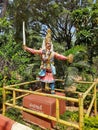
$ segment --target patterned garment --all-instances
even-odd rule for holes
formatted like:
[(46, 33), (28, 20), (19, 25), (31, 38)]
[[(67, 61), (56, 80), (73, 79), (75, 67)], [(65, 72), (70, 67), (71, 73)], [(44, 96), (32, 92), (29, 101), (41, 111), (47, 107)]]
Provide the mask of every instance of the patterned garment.
[(54, 79), (54, 75), (52, 74), (53, 73), (46, 70), (45, 75), (46, 76), (39, 76), (40, 80), (41, 81), (47, 83), (51, 83), (55, 82)]
[(26, 51), (31, 52), (29, 53), (41, 55), (42, 59), (41, 67), (41, 71), (39, 73), (39, 77), (40, 81), (47, 83), (54, 83), (55, 81), (54, 74), (55, 76), (56, 72), (54, 64), (54, 58), (61, 60), (67, 60), (67, 57), (66, 57), (55, 52), (49, 52), (48, 50), (48, 52), (44, 50), (37, 50), (26, 47)]

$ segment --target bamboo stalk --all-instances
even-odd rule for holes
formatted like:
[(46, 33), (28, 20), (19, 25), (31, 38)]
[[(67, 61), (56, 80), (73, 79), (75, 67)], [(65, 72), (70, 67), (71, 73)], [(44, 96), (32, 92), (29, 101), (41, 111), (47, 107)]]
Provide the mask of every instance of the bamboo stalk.
[(96, 82), (93, 82), (93, 83), (83, 95), (83, 99), (85, 99), (85, 98), (94, 86), (95, 86)]
[(79, 127), (79, 126), (80, 125), (69, 122), (65, 121), (66, 120), (59, 119), (58, 122), (67, 126), (71, 126), (76, 128), (80, 130)]
[(79, 126), (73, 123), (68, 122), (61, 119), (57, 120), (56, 117), (52, 117), (54, 116), (47, 115), (43, 113), (34, 111), (26, 108), (17, 106), (18, 105), (13, 106), (13, 105), (14, 104), (6, 103), (6, 105), (16, 108), (29, 113), (42, 117), (55, 121), (59, 121), (57, 122), (70, 126), (74, 127), (78, 129), (79, 129)]
[(16, 93), (14, 89), (13, 91), (13, 106), (15, 106), (16, 102)]
[(84, 123), (83, 116), (83, 95), (81, 93), (79, 96), (79, 130), (83, 130)]
[[(30, 94), (28, 93), (22, 95), (17, 97), (16, 96), (16, 100), (26, 96)], [(14, 98), (7, 100), (6, 102), (8, 103), (14, 100), (12, 99)]]
[[(83, 130), (84, 123), (83, 116), (84, 115), (83, 108), (84, 110), (83, 106), (83, 102), (85, 98), (89, 93), (91, 90), (92, 89), (94, 88), (94, 95), (92, 100), (88, 109), (87, 116), (89, 116), (89, 114), (93, 105), (94, 102), (94, 111), (96, 116), (97, 112), (97, 108), (96, 93), (96, 83), (98, 82), (93, 82), (93, 83), (87, 90), (83, 95), (83, 93), (79, 93), (79, 99), (67, 97), (55, 95), (47, 94), (34, 91), (25, 90), (21, 89), (13, 88), (14, 87), (28, 84), (33, 83), (39, 82), (40, 81), (36, 80), (34, 81), (33, 81), (17, 84), (6, 86), (3, 87), (3, 114), (5, 114), (6, 109), (6, 105), (22, 110), (36, 115), (41, 116), (48, 119), (59, 122), (60, 123), (64, 124), (68, 126), (72, 126), (80, 130)], [(49, 115), (43, 114), (44, 113), (34, 111), (23, 107), (18, 107), (20, 106), (16, 105), (16, 100), (25, 96), (29, 94), (32, 94), (44, 96), (54, 98), (56, 99), (56, 118)], [(61, 119), (60, 120), (59, 107), (59, 100), (66, 100), (79, 103), (79, 125), (77, 125), (73, 123), (68, 122)], [(13, 95), (12, 99), (6, 101), (6, 90), (8, 90), (13, 91)], [(16, 92), (20, 92), (25, 93), (27, 94), (23, 94), (20, 96), (16, 97)], [(14, 102), (12, 104), (7, 102), (12, 101)], [(85, 83), (84, 81), (83, 83)], [(91, 83), (90, 81), (89, 83)]]
[(5, 115), (6, 107), (5, 103), (6, 101), (6, 92), (3, 85), (3, 110), (2, 114)]
[(78, 99), (74, 98), (67, 97), (55, 95), (42, 93), (34, 91), (25, 90), (21, 89), (9, 88), (7, 88), (5, 87), (6, 90), (13, 90), (19, 92), (20, 92), (24, 93), (22, 92), (26, 93), (38, 95), (49, 97), (61, 99), (75, 102), (78, 102)]
[(21, 107), (17, 105), (13, 106), (13, 104), (9, 103), (5, 103), (6, 105), (22, 110), (20, 111), (24, 111), (32, 114), (46, 118), (50, 119), (54, 121), (56, 121), (56, 117), (53, 117), (49, 115), (44, 114), (44, 113), (32, 110), (28, 108)]
[(33, 83), (41, 82), (38, 80), (33, 80), (35, 81), (26, 82), (17, 84), (5, 86), (7, 89), (9, 87), (13, 87), (25, 85)]
[(57, 121), (58, 121), (60, 117), (59, 104), (59, 99), (56, 98), (56, 117)]
[(96, 92), (97, 94), (96, 88), (96, 84), (94, 87), (94, 94), (95, 98), (94, 103), (94, 112), (96, 116), (97, 114), (97, 97)]
[(92, 84), (94, 82), (82, 81), (74, 81), (77, 83), (88, 84)]
[(93, 97), (89, 107), (85, 116), (88, 117), (90, 113), (95, 100), (95, 95), (93, 95)]
[(55, 81), (64, 82), (64, 80), (62, 79), (55, 79)]
[[(12, 85), (4, 86), (7, 87), (13, 87), (25, 85), (33, 83), (41, 82), (38, 80), (33, 80), (33, 81), (21, 83)], [(56, 79), (56, 81), (62, 81), (64, 80)]]

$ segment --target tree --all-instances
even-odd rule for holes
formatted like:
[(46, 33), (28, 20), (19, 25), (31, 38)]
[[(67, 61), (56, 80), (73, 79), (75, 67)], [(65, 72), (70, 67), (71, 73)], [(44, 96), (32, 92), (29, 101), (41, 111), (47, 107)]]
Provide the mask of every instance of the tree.
[[(73, 7), (69, 7), (70, 10), (69, 11), (67, 10), (66, 9), (67, 5), (65, 1), (64, 3), (64, 0), (60, 1), (56, 0), (55, 1), (47, 0), (37, 1), (33, 0), (25, 1), (14, 0), (12, 4), (9, 6), (10, 18), (11, 19), (13, 19), (13, 25), (16, 32), (16, 39), (18, 39), (22, 38), (22, 22), (25, 21), (26, 23), (26, 27), (27, 29), (31, 29), (39, 33), (44, 36), (46, 32), (46, 28), (49, 27), (52, 31), (53, 35), (53, 39), (59, 43), (61, 44), (65, 44), (65, 48), (69, 49), (70, 47), (71, 49), (71, 45), (72, 37), (73, 35), (71, 31), (72, 29), (72, 24), (70, 15), (70, 11), (71, 9), (72, 11)], [(28, 33), (27, 31), (27, 35), (29, 35)], [(72, 6), (72, 4), (70, 5)]]
[(16, 41), (22, 40), (22, 26), (24, 20), (26, 24), (26, 28), (27, 27), (27, 23), (29, 20), (30, 15), (29, 6), (29, 1), (31, 0), (26, 1), (28, 0), (20, 0), (22, 1), (18, 0), (14, 0), (13, 2), (9, 4), (8, 8), (9, 14), (9, 19), (13, 21), (13, 27), (15, 31), (15, 37)]
[(96, 39), (98, 38), (97, 34), (98, 28), (98, 20), (97, 22), (98, 16), (98, 10), (97, 6), (98, 8), (97, 4), (95, 4), (90, 8), (91, 7), (87, 8), (89, 7), (81, 9), (79, 9), (72, 12), (74, 13), (72, 13), (74, 25), (76, 29), (76, 43), (74, 44), (86, 44), (84, 45), (88, 47), (87, 48), (89, 63), (92, 64), (93, 62), (93, 57), (97, 55), (98, 54), (96, 48), (98, 48), (97, 40)]
[[(80, 0), (69, 0), (71, 1), (65, 0), (53, 0), (55, 1), (47, 0), (41, 0), (43, 1), (37, 0), (39, 1), (33, 0), (15, 0), (10, 4), (9, 5), (9, 15), (8, 20), (12, 21), (12, 26), (11, 26), (14, 31), (15, 36), (15, 40), (18, 42), (17, 46), (20, 47), (22, 42), (19, 41), (22, 41), (22, 22), (25, 21), (26, 25), (26, 34), (27, 38), (26, 41), (28, 45), (29, 46), (37, 48), (41, 47), (42, 39), (42, 35), (44, 38), (46, 31), (47, 27), (48, 27), (52, 30), (53, 40), (56, 47), (55, 47), (57, 51), (61, 51), (61, 53), (65, 52), (65, 50), (69, 50), (71, 48), (75, 45), (77, 45), (81, 44), (85, 45), (89, 49), (86, 51), (91, 52), (89, 51), (94, 52), (92, 51), (92, 47), (90, 51), (89, 46), (90, 47), (95, 44), (96, 38), (92, 40), (95, 29), (93, 31), (93, 27), (92, 24), (94, 21), (93, 17), (97, 17), (97, 12), (96, 15), (91, 14), (91, 8), (84, 8), (79, 10), (75, 10), (80, 6), (79, 4)], [(30, 60), (28, 63), (26, 72), (31, 72), (32, 68), (38, 68), (36, 64), (32, 61), (39, 59), (36, 57), (32, 57), (29, 55)], [(72, 41), (73, 34), (72, 30), (74, 26), (76, 33), (77, 31), (76, 39), (77, 41), (74, 45)], [(17, 53), (13, 56), (14, 58), (12, 61), (19, 64)], [(63, 71), (59, 73), (59, 75), (63, 75)], [(87, 55), (92, 57), (92, 53), (90, 55), (89, 54)], [(91, 41), (94, 41), (94, 44), (91, 43)], [(6, 42), (2, 42), (2, 47), (4, 43)], [(59, 46), (59, 48), (57, 48), (57, 43)], [(8, 28), (9, 27), (6, 27), (6, 32)], [(57, 66), (61, 67), (58, 62), (58, 66)], [(60, 50), (60, 47), (64, 49)], [(19, 48), (17, 49), (17, 51), (21, 49)], [(23, 63), (26, 63), (25, 59)], [(16, 63), (16, 69), (18, 66)], [(92, 19), (93, 22), (91, 22), (91, 17)], [(90, 61), (92, 59), (89, 57)], [(33, 77), (36, 74), (34, 73)], [(72, 16), (73, 14), (73, 18), (72, 20)], [(33, 62), (32, 64), (29, 62)], [(31, 71), (28, 71), (29, 68), (30, 70)], [(9, 43), (8, 46), (10, 45)]]

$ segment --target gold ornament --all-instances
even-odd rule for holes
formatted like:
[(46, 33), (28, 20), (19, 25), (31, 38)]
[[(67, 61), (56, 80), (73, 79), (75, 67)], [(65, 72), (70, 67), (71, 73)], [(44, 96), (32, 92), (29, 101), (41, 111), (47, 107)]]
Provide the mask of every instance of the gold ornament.
[(70, 63), (74, 62), (73, 61), (74, 56), (71, 54), (69, 54), (67, 58), (68, 58), (68, 62)]
[(49, 29), (48, 28), (47, 33), (45, 39), (45, 43), (51, 43), (51, 30)]

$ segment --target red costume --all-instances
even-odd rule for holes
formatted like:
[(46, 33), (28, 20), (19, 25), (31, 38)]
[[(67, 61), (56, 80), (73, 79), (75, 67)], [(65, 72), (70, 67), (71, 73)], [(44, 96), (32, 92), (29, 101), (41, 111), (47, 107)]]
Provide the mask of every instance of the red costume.
[[(54, 68), (54, 58), (61, 60), (67, 60), (67, 57), (66, 57), (55, 52), (49, 52), (51, 53), (46, 62), (42, 63), (43, 65), (44, 66), (40, 69), (44, 70), (42, 77), (41, 75), (39, 75), (40, 81), (47, 83), (51, 83), (55, 82), (54, 75), (57, 73), (55, 71), (55, 74), (53, 74), (52, 66), (52, 64)], [(26, 51), (27, 51), (33, 54), (38, 54), (42, 56), (43, 56), (43, 50), (37, 50), (26, 47)], [(45, 75), (44, 73), (45, 71)]]

